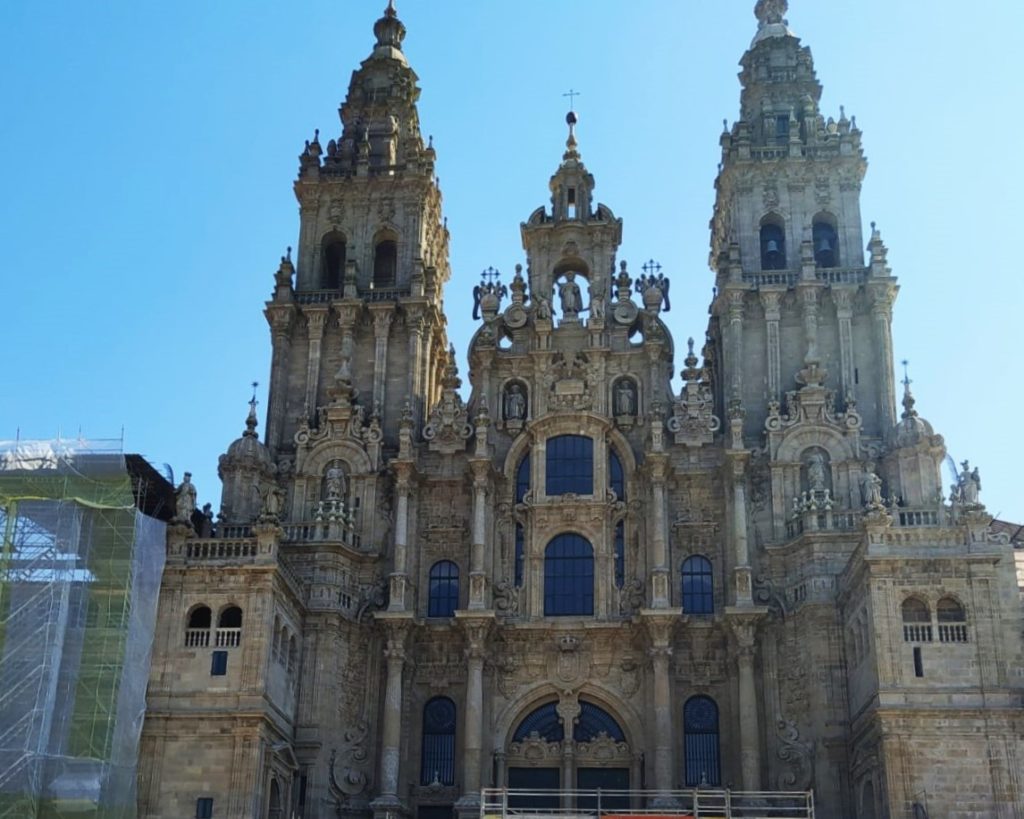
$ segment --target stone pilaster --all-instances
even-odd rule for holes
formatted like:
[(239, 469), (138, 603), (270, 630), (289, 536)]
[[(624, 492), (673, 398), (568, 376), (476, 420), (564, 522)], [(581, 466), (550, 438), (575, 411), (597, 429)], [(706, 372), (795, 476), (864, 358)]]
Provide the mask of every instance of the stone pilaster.
[(386, 819), (389, 813), (405, 813), (406, 807), (399, 796), (400, 764), (402, 753), (403, 722), (402, 718), (403, 690), (403, 677), (406, 661), (406, 642), (412, 622), (410, 615), (377, 614), (378, 621), (382, 622), (386, 637), (384, 652), (386, 667), (386, 676), (381, 730), (380, 734), (381, 750), (379, 781), (379, 794), (371, 803), (376, 819)]
[(729, 397), (738, 398), (742, 397), (743, 378), (743, 322), (746, 290), (733, 290), (728, 293), (728, 313), (729, 347), (732, 354), (727, 360), (732, 374)]
[(651, 569), (651, 593), (652, 607), (656, 609), (666, 609), (670, 606), (669, 583), (669, 572), (667, 551), (667, 530), (665, 500), (665, 482), (667, 474), (667, 458), (664, 454), (649, 453), (648, 460), (651, 481), (652, 503), (650, 522), (651, 529), (649, 558)]
[(493, 624), (493, 613), (483, 617), (465, 612), (457, 612), (456, 618), (464, 633), (466, 646), (465, 651), (467, 670), (464, 716), (464, 733), (462, 762), (461, 766), (463, 793), (456, 806), (459, 816), (468, 819), (478, 816), (480, 791), (482, 785), (483, 741), (483, 671), (486, 654), (486, 638)]
[(487, 506), (490, 460), (474, 459), (471, 463), (473, 474), (473, 519), (471, 537), (469, 610), (481, 610), (486, 608), (486, 581), (485, 558), (487, 534)]
[(322, 336), (328, 314), (328, 308), (324, 306), (308, 306), (303, 311), (306, 318), (308, 337), (308, 351), (305, 402), (305, 410), (311, 414), (316, 411), (321, 357)]
[(780, 400), (781, 390), (781, 356), (779, 324), (781, 317), (781, 293), (776, 291), (762, 291), (760, 295), (766, 322), (766, 359), (768, 390), (768, 399), (776, 401)]
[(853, 356), (853, 339), (852, 322), (854, 294), (853, 290), (833, 288), (832, 297), (836, 307), (840, 353), (840, 374), (842, 395), (844, 399), (852, 397), (856, 400), (856, 387), (854, 375)]
[(757, 624), (767, 613), (767, 608), (746, 606), (726, 608), (726, 618), (735, 639), (738, 675), (738, 703), (740, 730), (741, 789), (753, 791), (761, 790), (761, 742), (760, 719), (757, 688), (754, 671)]
[(389, 305), (384, 305), (377, 307), (371, 308), (373, 317), (375, 346), (373, 401), (376, 406), (385, 407), (385, 390), (387, 370), (387, 361), (389, 334), (394, 317), (393, 308)]
[(891, 329), (892, 309), (895, 299), (895, 288), (887, 283), (881, 286), (871, 288), (872, 312), (875, 327), (878, 373), (879, 371), (878, 398), (880, 432), (887, 438), (891, 435), (896, 422), (895, 383)]
[(749, 451), (729, 451), (733, 497), (732, 502), (733, 524), (732, 529), (733, 537), (734, 589), (736, 606), (752, 605), (752, 589), (747, 520), (747, 509), (745, 479), (746, 467), (749, 460)]
[(648, 653), (651, 660), (653, 709), (653, 789), (666, 793), (655, 798), (653, 805), (660, 807), (669, 807), (675, 802), (667, 793), (672, 790), (675, 773), (673, 735), (674, 718), (671, 683), (672, 629), (678, 618), (661, 611), (643, 610), (641, 617), (648, 631), (649, 641)]
[(273, 449), (280, 447), (283, 441), (287, 388), (287, 375), (290, 357), (292, 324), (295, 311), (291, 305), (267, 305), (266, 314), (271, 329), (272, 349), (271, 376), (269, 389), (266, 442)]

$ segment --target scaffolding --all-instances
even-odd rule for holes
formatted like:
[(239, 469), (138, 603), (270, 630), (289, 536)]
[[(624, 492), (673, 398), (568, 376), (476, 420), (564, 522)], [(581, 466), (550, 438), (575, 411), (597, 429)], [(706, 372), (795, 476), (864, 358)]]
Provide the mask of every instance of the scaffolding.
[(135, 778), (159, 588), (164, 558), (164, 523), (142, 513), (145, 482), (131, 472), (117, 442), (17, 442), (0, 443), (0, 819), (67, 816), (130, 819), (136, 815)]

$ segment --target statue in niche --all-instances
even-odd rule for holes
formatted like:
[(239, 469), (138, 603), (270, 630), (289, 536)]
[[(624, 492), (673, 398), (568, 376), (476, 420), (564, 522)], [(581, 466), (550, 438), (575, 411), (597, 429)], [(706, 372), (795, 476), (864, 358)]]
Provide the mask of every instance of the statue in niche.
[(807, 457), (806, 464), (808, 488), (811, 492), (824, 492), (828, 487), (828, 469), (825, 456), (821, 452), (814, 451)]
[(615, 398), (615, 412), (616, 416), (636, 416), (636, 390), (633, 382), (629, 379), (622, 379), (617, 383)]
[(333, 463), (328, 468), (325, 474), (325, 481), (324, 485), (325, 493), (325, 499), (329, 501), (337, 501), (343, 499), (345, 495), (345, 476), (342, 467), (337, 463)]
[(581, 293), (579, 286), (575, 281), (575, 273), (571, 271), (566, 273), (565, 281), (559, 285), (559, 294), (561, 301), (562, 310), (564, 318), (575, 318), (582, 308)]
[(520, 385), (513, 383), (506, 390), (504, 407), (506, 420), (519, 421), (525, 420), (526, 416), (526, 398)]

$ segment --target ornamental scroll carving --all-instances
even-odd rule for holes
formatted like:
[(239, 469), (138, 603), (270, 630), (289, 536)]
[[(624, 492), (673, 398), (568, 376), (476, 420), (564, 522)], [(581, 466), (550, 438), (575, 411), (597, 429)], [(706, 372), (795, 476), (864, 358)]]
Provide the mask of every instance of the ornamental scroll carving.
[(354, 726), (345, 730), (340, 748), (332, 749), (329, 765), (329, 778), (332, 795), (342, 804), (367, 790), (370, 783), (369, 768), (369, 755), (366, 745), (369, 729), (368, 722), (364, 719), (359, 719)]

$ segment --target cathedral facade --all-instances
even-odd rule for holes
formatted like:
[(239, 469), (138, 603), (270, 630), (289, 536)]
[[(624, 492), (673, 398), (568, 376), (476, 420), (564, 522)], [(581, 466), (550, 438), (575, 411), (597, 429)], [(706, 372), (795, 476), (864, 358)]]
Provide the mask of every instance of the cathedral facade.
[[(566, 146), (549, 184), (551, 198), (520, 225), (526, 261), (507, 285), (486, 274), (476, 288), (466, 401), (455, 350), (449, 348), (442, 296), (451, 271), (433, 148), (419, 132), (417, 78), (401, 49), (406, 32), (392, 5), (375, 24), (373, 53), (354, 71), (336, 137), (306, 143), (294, 189), (301, 209), (298, 251), (282, 259), (265, 310), (273, 349), (265, 433), (260, 438), (254, 401), (243, 433), (219, 460), (224, 495), (217, 520), (193, 514), (194, 492), (184, 487), (169, 535), (139, 772), (140, 815), (147, 817), (440, 817), (478, 815), (481, 788), (653, 791), (654, 797), (622, 796), (624, 807), (672, 806), (685, 789), (811, 792), (818, 817), (1008, 817), (1024, 815), (1024, 648), (1013, 549), (979, 501), (979, 473), (965, 463), (949, 499), (943, 497), (944, 444), (894, 377), (890, 324), (898, 287), (878, 231), (863, 231), (858, 198), (866, 164), (856, 121), (824, 116), (811, 53), (787, 27), (785, 0), (759, 0), (757, 36), (741, 60), (741, 116), (724, 135), (711, 234), (714, 294), (706, 337), (677, 347), (660, 314), (670, 306), (669, 280), (654, 266), (638, 272), (617, 258), (623, 221), (593, 198), (594, 179), (583, 163), (570, 113)], [(563, 792), (554, 804), (584, 810)], [(670, 384), (680, 361), (681, 390)]]

